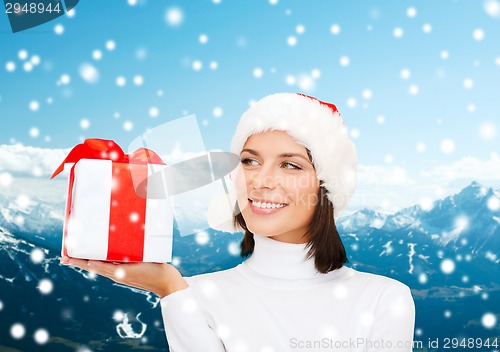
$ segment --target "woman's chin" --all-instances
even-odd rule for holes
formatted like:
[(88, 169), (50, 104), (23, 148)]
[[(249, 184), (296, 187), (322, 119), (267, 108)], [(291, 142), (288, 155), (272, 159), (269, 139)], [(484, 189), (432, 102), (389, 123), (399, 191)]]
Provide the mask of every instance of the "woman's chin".
[(282, 227), (271, 226), (264, 224), (261, 223), (257, 224), (252, 224), (254, 223), (248, 224), (249, 223), (246, 224), (248, 229), (251, 233), (269, 237), (275, 235), (282, 230)]

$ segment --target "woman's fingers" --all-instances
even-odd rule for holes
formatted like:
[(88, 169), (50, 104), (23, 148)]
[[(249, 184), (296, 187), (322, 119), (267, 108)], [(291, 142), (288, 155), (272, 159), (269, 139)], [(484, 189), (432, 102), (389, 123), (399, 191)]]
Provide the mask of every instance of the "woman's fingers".
[(85, 270), (88, 270), (87, 263), (89, 261), (82, 259), (72, 258), (65, 256), (60, 259), (60, 263), (64, 265), (69, 265), (78, 267)]
[[(106, 262), (95, 260), (87, 260), (74, 258), (63, 256), (60, 261), (62, 265), (68, 265), (72, 266), (77, 267), (84, 270), (89, 271), (108, 278), (116, 282), (123, 283), (127, 283), (127, 270), (126, 272), (127, 265), (123, 265)], [(127, 264), (132, 265), (134, 264)]]
[(66, 265), (77, 267), (84, 270), (89, 271), (95, 272), (95, 273), (100, 275), (110, 277), (108, 276), (113, 276), (114, 272), (108, 265), (113, 266), (113, 264), (103, 263), (99, 261), (93, 260), (87, 260), (74, 258), (63, 256), (60, 260), (61, 264)]

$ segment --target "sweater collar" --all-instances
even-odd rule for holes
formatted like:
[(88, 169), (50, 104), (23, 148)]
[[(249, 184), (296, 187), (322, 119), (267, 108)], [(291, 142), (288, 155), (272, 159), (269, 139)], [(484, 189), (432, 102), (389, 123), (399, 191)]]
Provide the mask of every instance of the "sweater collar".
[(263, 235), (254, 234), (254, 238), (255, 244), (253, 253), (245, 262), (248, 267), (258, 274), (271, 278), (275, 278), (289, 280), (315, 279), (324, 275), (316, 271), (314, 257), (307, 258), (308, 247), (306, 248), (307, 243), (298, 244), (282, 242)]

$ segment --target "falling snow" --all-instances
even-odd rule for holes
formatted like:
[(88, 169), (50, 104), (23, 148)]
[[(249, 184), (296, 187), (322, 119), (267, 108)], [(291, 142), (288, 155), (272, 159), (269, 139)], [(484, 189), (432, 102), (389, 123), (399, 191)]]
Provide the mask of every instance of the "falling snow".
[(219, 118), (223, 115), (223, 111), (222, 108), (218, 107), (216, 107), (214, 108), (212, 114), (213, 112), (214, 117)]
[(357, 106), (357, 101), (356, 99), (351, 97), (347, 101), (347, 106), (351, 108), (353, 108)]
[(126, 85), (126, 78), (122, 76), (118, 76), (116, 79), (116, 84), (118, 87), (122, 87)]
[(113, 40), (108, 40), (105, 44), (105, 46), (108, 51), (112, 51), (116, 49), (116, 42)]
[(154, 118), (158, 117), (159, 113), (159, 109), (156, 107), (154, 106), (149, 109), (149, 113), (150, 117)]
[(448, 154), (452, 153), (455, 149), (455, 144), (453, 140), (451, 139), (444, 139), (441, 143), (441, 151), (446, 154)]
[(33, 111), (37, 111), (39, 109), (39, 105), (38, 101), (31, 101), (29, 105), (30, 110)]
[(409, 91), (410, 95), (417, 95), (419, 93), (419, 89), (418, 85), (412, 85), (409, 87)]
[(297, 43), (297, 38), (294, 36), (289, 36), (287, 39), (287, 44), (292, 47), (296, 45)]
[(344, 67), (345, 67), (349, 66), (350, 62), (350, 61), (349, 57), (345, 56), (342, 56), (340, 59), (340, 65)]
[(28, 52), (27, 51), (23, 49), (18, 52), (18, 58), (21, 60), (26, 60), (28, 56)]
[(192, 66), (193, 70), (198, 71), (200, 71), (202, 69), (203, 65), (201, 61), (199, 60), (194, 60), (192, 64)]
[(54, 32), (58, 35), (62, 35), (64, 32), (64, 26), (60, 24), (57, 24), (54, 28)]
[(411, 75), (411, 73), (409, 69), (402, 69), (400, 73), (401, 78), (407, 80), (405, 79), (409, 79)]
[(477, 41), (482, 41), (484, 39), (485, 35), (484, 31), (481, 29), (477, 29), (473, 31), (473, 38)]
[(16, 64), (14, 62), (10, 61), (6, 63), (5, 67), (8, 72), (14, 72), (16, 68)]
[(487, 329), (492, 329), (496, 326), (497, 320), (496, 316), (492, 313), (486, 313), (482, 316), (481, 321), (482, 325)]
[(484, 9), (486, 13), (490, 16), (494, 18), (500, 18), (500, 4), (498, 0), (488, 0), (483, 2)]
[(184, 19), (184, 15), (181, 9), (174, 7), (169, 9), (168, 9), (165, 14), (165, 20), (169, 26), (176, 27), (182, 24)]
[(397, 27), (397, 28), (394, 29), (393, 33), (394, 37), (399, 38), (403, 37), (404, 32), (402, 28)]
[(133, 81), (136, 86), (142, 86), (144, 82), (144, 78), (140, 75), (136, 75), (136, 77), (135, 75)]
[(101, 60), (103, 55), (101, 51), (96, 49), (92, 53), (92, 58), (97, 61)]
[(16, 323), (11, 326), (10, 333), (12, 337), (13, 338), (17, 340), (22, 339), (25, 335), (26, 331), (24, 325), (20, 323)]
[(201, 231), (196, 233), (195, 238), (196, 243), (201, 244), (199, 245), (204, 245), (208, 243), (210, 239), (210, 237), (208, 233), (204, 231)]
[(83, 63), (79, 68), (79, 73), (82, 79), (88, 83), (89, 83), (93, 84), (98, 82), (100, 77), (98, 70), (91, 64), (87, 63)]
[(39, 281), (38, 289), (42, 295), (46, 295), (50, 294), (53, 290), (53, 284), (51, 280), (49, 279), (43, 279)]
[(87, 119), (82, 119), (80, 122), (80, 127), (85, 130), (86, 128), (87, 130), (90, 126), (90, 121)]
[(71, 81), (71, 79), (69, 75), (68, 74), (65, 74), (61, 75), (61, 76), (59, 80), (60, 84), (64, 85), (68, 85)]
[(450, 274), (454, 272), (455, 268), (455, 264), (453, 260), (449, 259), (443, 259), (445, 260), (441, 261), (440, 267), (441, 271), (445, 274)]
[(217, 70), (218, 66), (218, 63), (215, 61), (211, 61), (209, 65), (210, 69), (213, 70)]
[(253, 70), (253, 76), (256, 78), (261, 78), (263, 75), (263, 70), (260, 68), (258, 67)]
[(432, 28), (431, 24), (427, 24), (429, 23), (425, 24), (424, 24), (422, 28), (423, 32), (426, 33), (431, 33), (432, 29)]
[(482, 139), (486, 141), (494, 140), (496, 136), (496, 128), (494, 124), (489, 122), (488, 122), (481, 124), (479, 129), (479, 133)]
[(426, 274), (425, 273), (421, 273), (418, 278), (419, 283), (424, 284), (426, 284), (428, 280), (428, 278)]
[(338, 35), (340, 33), (341, 29), (339, 25), (337, 24), (333, 24), (330, 29), (330, 30), (333, 35)]
[(49, 336), (50, 338), (48, 331), (44, 329), (39, 329), (35, 331), (34, 335), (34, 339), (37, 344), (41, 345), (46, 344), (49, 340)]
[(208, 41), (208, 36), (205, 34), (201, 34), (199, 37), (199, 42), (202, 44), (206, 44)]
[(35, 264), (39, 264), (43, 262), (45, 258), (45, 254), (43, 250), (39, 248), (34, 248), (31, 252), (30, 257), (31, 261)]

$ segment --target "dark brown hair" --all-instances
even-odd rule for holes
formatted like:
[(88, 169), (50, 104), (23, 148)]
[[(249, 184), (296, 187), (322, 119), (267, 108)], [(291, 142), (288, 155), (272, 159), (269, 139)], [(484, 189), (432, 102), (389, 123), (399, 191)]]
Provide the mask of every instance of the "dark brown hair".
[[(316, 205), (314, 213), (306, 233), (309, 238), (306, 248), (309, 248), (308, 253), (308, 258), (314, 257), (315, 265), (318, 272), (322, 273), (326, 273), (342, 267), (344, 263), (348, 262), (345, 249), (335, 224), (333, 205), (327, 196), (327, 191), (324, 187), (321, 180), (317, 198), (320, 201)], [(236, 214), (233, 218), (233, 224), (236, 228), (238, 224), (244, 231), (244, 236), (240, 245), (242, 257), (247, 257), (253, 252), (255, 243), (254, 238), (254, 234), (247, 229), (246, 223), (236, 202), (235, 209)], [(310, 151), (306, 149), (311, 160)]]

